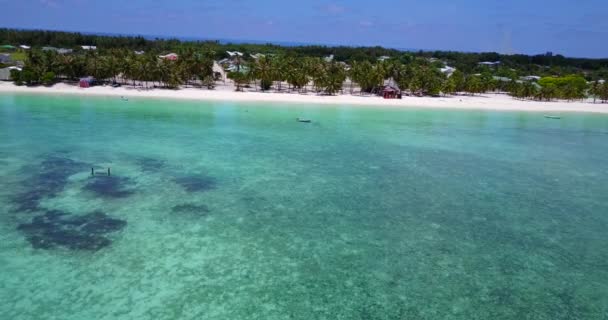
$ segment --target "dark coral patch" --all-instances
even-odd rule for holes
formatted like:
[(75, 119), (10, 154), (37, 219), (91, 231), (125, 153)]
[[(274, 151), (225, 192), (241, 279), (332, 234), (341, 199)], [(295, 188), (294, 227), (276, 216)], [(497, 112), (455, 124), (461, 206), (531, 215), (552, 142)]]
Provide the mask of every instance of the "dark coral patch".
[(12, 203), (17, 206), (16, 211), (19, 212), (29, 212), (38, 210), (40, 200), (46, 197), (49, 197), (55, 194), (55, 192), (47, 190), (42, 186), (38, 186), (26, 192), (18, 194), (12, 197)]
[(63, 191), (68, 182), (69, 177), (86, 169), (87, 164), (67, 158), (55, 155), (50, 155), (45, 158), (39, 166), (28, 169), (37, 172), (30, 180), (24, 182), (28, 190), (13, 197), (12, 202), (17, 206), (16, 211), (21, 212), (38, 210), (39, 203), (42, 199), (54, 196)]
[(105, 213), (97, 211), (81, 216), (71, 216), (62, 211), (52, 210), (40, 216), (34, 217), (30, 223), (20, 224), (17, 229), (24, 232), (28, 240), (35, 249), (50, 249), (61, 247), (73, 250), (79, 250), (96, 251), (111, 244), (111, 240), (105, 237), (106, 234), (124, 229), (126, 221), (121, 220), (109, 217)]
[(191, 176), (187, 176), (175, 179), (175, 182), (185, 189), (186, 191), (191, 192), (203, 192), (211, 190), (216, 188), (217, 182), (215, 178), (204, 175), (193, 175)]
[(110, 176), (96, 176), (91, 178), (91, 179), (83, 189), (93, 192), (98, 195), (103, 197), (110, 198), (124, 198), (134, 194), (134, 191), (127, 189), (130, 183), (130, 179), (126, 177)]
[(203, 216), (209, 214), (210, 210), (207, 206), (203, 205), (199, 205), (193, 204), (187, 203), (189, 204), (185, 204), (177, 205), (172, 208), (172, 212), (174, 213), (181, 214), (195, 214)]

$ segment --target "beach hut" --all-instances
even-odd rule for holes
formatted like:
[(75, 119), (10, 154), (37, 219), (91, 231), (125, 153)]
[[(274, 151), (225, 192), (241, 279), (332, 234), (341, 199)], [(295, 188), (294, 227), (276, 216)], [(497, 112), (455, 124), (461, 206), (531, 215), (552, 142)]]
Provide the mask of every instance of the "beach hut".
[(382, 91), (382, 95), (384, 99), (394, 99), (401, 98), (401, 94), (400, 90), (394, 87), (388, 85), (384, 87)]
[(91, 87), (94, 83), (95, 79), (93, 77), (89, 76), (90, 77), (81, 78), (79, 82), (79, 87), (83, 88), (87, 88)]

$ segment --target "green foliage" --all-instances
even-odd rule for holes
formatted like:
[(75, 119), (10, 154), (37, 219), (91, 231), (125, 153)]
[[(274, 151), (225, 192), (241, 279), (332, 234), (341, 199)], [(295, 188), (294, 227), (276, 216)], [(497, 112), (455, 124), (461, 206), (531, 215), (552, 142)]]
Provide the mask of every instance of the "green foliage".
[(539, 55), (531, 56), (518, 54), (512, 55), (504, 55), (491, 52), (483, 53), (468, 53), (448, 51), (435, 51), (403, 52), (398, 50), (379, 47), (357, 47), (299, 46), (285, 47), (269, 44), (222, 44), (217, 41), (181, 41), (174, 39), (161, 39), (149, 40), (142, 37), (87, 35), (79, 33), (36, 30), (0, 29), (0, 43), (28, 44), (34, 47), (51, 46), (69, 48), (82, 52), (80, 45), (96, 45), (102, 55), (108, 50), (122, 49), (150, 51), (156, 53), (191, 49), (195, 51), (209, 50), (214, 52), (212, 58), (221, 59), (226, 57), (226, 50), (233, 51), (237, 50), (246, 54), (258, 52), (298, 57), (322, 57), (333, 54), (337, 61), (345, 61), (349, 63), (366, 61), (374, 63), (381, 56), (388, 56), (407, 66), (418, 58), (428, 59), (432, 58), (446, 62), (467, 74), (480, 73), (488, 69), (477, 64), (483, 61), (501, 61), (501, 66), (491, 70), (496, 76), (511, 78), (533, 74), (544, 76), (580, 74), (584, 71), (591, 80), (608, 78), (608, 59), (567, 58), (560, 55)]
[(343, 66), (336, 62), (332, 62), (325, 65), (325, 72), (326, 76), (323, 85), (325, 93), (332, 95), (338, 92), (342, 89), (343, 84), (346, 79), (346, 72), (343, 67)]
[(20, 77), (20, 81), (25, 84), (28, 85), (34, 85), (38, 83), (39, 81), (39, 77), (37, 77), (36, 73), (33, 71), (29, 69), (25, 68), (21, 73)]
[(608, 82), (605, 82), (599, 87), (598, 91), (598, 95), (600, 99), (604, 102), (607, 102), (608, 100)]
[(242, 91), (242, 87), (247, 84), (249, 83), (250, 79), (249, 75), (250, 74), (237, 71), (233, 72), (228, 73), (227, 77), (232, 80), (233, 80), (236, 86), (236, 91)]
[(441, 90), (445, 95), (452, 95), (455, 93), (456, 93), (457, 84), (456, 80), (457, 81), (453, 76), (450, 77), (445, 81)]
[(21, 86), (23, 85), (22, 74), (22, 72), (18, 70), (15, 69), (10, 71), (10, 78), (16, 85)]
[(549, 83), (541, 87), (541, 88), (536, 97), (539, 100), (543, 100), (550, 101), (558, 97), (559, 97), (559, 90), (555, 84)]
[(385, 76), (385, 71), (380, 63), (375, 65), (367, 61), (360, 62), (354, 61), (349, 73), (350, 78), (355, 82), (361, 87), (361, 92), (371, 93), (375, 88), (382, 87)]
[[(31, 85), (52, 83), (57, 80), (75, 80), (83, 76), (93, 76), (100, 81), (123, 81), (134, 85), (176, 88), (182, 85), (199, 85), (214, 88), (213, 61), (227, 56), (226, 50), (244, 52), (244, 57), (234, 58), (239, 72), (229, 74), (229, 78), (236, 82), (239, 90), (253, 80), (264, 91), (274, 87), (279, 90), (285, 80), (293, 90), (306, 90), (311, 80), (317, 92), (333, 94), (341, 90), (346, 76), (359, 85), (361, 92), (377, 92), (385, 83), (396, 84), (403, 90), (419, 95), (452, 94), (456, 92), (475, 94), (501, 89), (521, 98), (534, 98), (543, 100), (562, 99), (582, 99), (588, 94), (596, 99), (607, 100), (606, 85), (596, 81), (608, 77), (608, 59), (576, 59), (555, 55), (503, 55), (495, 53), (425, 52), (406, 52), (378, 47), (345, 47), (305, 46), (285, 47), (268, 44), (221, 44), (215, 41), (185, 42), (173, 39), (148, 40), (141, 37), (102, 36), (53, 31), (0, 29), (0, 43), (33, 45), (32, 50), (18, 52), (25, 61), (24, 71), (11, 77), (15, 83)], [(75, 54), (58, 54), (53, 51), (41, 51), (42, 45), (75, 49)], [(519, 77), (532, 74), (542, 76), (538, 87), (530, 83), (518, 82)], [(448, 79), (438, 70), (446, 64), (458, 68)], [(177, 61), (159, 59), (158, 55), (175, 52), (180, 56)], [(501, 61), (500, 67), (479, 66), (480, 61)], [(80, 45), (97, 45), (98, 51), (80, 50)], [(247, 53), (262, 53), (267, 55), (255, 61)], [(493, 80), (495, 76), (514, 79), (510, 82)], [(326, 62), (322, 58), (332, 54), (335, 62)], [(133, 50), (146, 50), (144, 55), (136, 55)], [(379, 62), (379, 56), (390, 56), (388, 60)], [(587, 80), (592, 81), (592, 86), (588, 89)]]
[(450, 79), (454, 79), (452, 80), (455, 86), (455, 91), (458, 92), (464, 92), (465, 90), (466, 79), (464, 74), (461, 70), (456, 70), (450, 77)]
[(41, 80), (43, 84), (49, 86), (55, 83), (55, 73), (51, 71), (49, 71), (44, 73)]
[(260, 81), (260, 88), (263, 92), (269, 90), (272, 86), (273, 82), (276, 78), (277, 72), (275, 62), (270, 58), (265, 56), (260, 58), (253, 64), (252, 73), (252, 77), (255, 79)]
[(293, 57), (286, 58), (284, 69), (284, 77), (288, 84), (294, 88), (299, 90), (306, 86), (309, 81), (309, 77), (307, 73), (307, 70), (304, 59), (297, 59)]
[(341, 64), (333, 61), (331, 62), (326, 62), (323, 60), (318, 58), (306, 59), (306, 61), (308, 72), (313, 82), (316, 91), (331, 95), (336, 93), (341, 90), (343, 84), (346, 79), (346, 72)]
[(532, 82), (519, 82), (513, 81), (511, 88), (510, 94), (514, 97), (522, 99), (532, 98), (536, 97), (537, 98), (543, 95), (549, 93), (544, 93), (537, 88)]
[(477, 93), (482, 93), (484, 90), (484, 86), (481, 77), (476, 75), (470, 75), (466, 77), (464, 85), (464, 91), (472, 95), (479, 94)]
[(538, 84), (542, 87), (548, 87), (555, 91), (555, 95), (557, 98), (570, 100), (581, 99), (586, 98), (587, 82), (583, 77), (575, 75), (569, 75), (562, 77), (545, 77), (539, 80)]

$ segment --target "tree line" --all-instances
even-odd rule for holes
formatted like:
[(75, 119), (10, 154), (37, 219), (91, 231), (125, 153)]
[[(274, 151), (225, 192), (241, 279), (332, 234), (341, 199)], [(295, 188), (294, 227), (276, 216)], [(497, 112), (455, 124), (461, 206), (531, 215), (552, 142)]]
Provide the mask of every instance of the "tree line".
[(214, 86), (213, 62), (212, 53), (203, 51), (195, 51), (191, 49), (180, 51), (180, 58), (176, 60), (162, 59), (154, 52), (139, 54), (127, 49), (116, 49), (106, 50), (103, 54), (96, 51), (88, 51), (82, 54), (59, 54), (54, 51), (43, 51), (35, 49), (28, 51), (24, 68), (20, 71), (12, 70), (12, 78), (17, 85), (50, 85), (58, 81), (74, 81), (85, 76), (91, 76), (102, 82), (120, 83), (146, 86), (150, 85), (168, 88), (176, 88), (182, 85), (202, 85), (210, 88)]
[[(234, 81), (237, 91), (247, 86), (263, 91), (271, 90), (284, 90), (305, 92), (310, 90), (322, 94), (334, 94), (340, 92), (363, 94), (380, 94), (385, 85), (397, 86), (405, 94), (420, 96), (435, 96), (461, 93), (473, 95), (488, 92), (505, 92), (517, 98), (548, 101), (556, 99), (579, 100), (588, 97), (603, 101), (608, 100), (608, 84), (599, 80), (589, 81), (581, 74), (573, 74), (544, 76), (539, 81), (521, 81), (517, 72), (499, 67), (478, 66), (468, 71), (458, 69), (452, 73), (441, 72), (446, 62), (432, 58), (403, 53), (383, 60), (360, 59), (348, 62), (314, 56), (303, 56), (291, 51), (278, 53), (269, 53), (255, 57), (244, 55), (231, 58), (231, 63), (238, 67), (235, 71), (228, 73), (228, 77)], [(36, 47), (28, 50), (24, 68), (21, 72), (12, 70), (12, 79), (19, 85), (50, 85), (58, 81), (74, 81), (83, 76), (93, 76), (101, 82), (170, 88), (176, 88), (185, 85), (213, 88), (218, 80), (213, 70), (214, 61), (227, 53), (218, 54), (211, 43), (198, 47), (194, 46), (178, 47), (175, 51), (180, 58), (174, 60), (159, 58), (164, 51), (153, 48), (140, 54), (131, 49), (119, 47), (94, 50), (78, 50), (73, 54), (60, 54), (52, 50), (44, 51)]]
[(0, 44), (24, 44), (37, 47), (48, 46), (76, 48), (82, 45), (94, 45), (101, 49), (125, 49), (151, 51), (176, 51), (190, 48), (196, 50), (206, 49), (214, 52), (213, 58), (217, 60), (227, 57), (226, 51), (239, 51), (246, 54), (261, 52), (265, 53), (320, 58), (333, 54), (336, 60), (351, 63), (355, 61), (375, 62), (380, 57), (387, 56), (404, 61), (413, 58), (439, 59), (466, 73), (481, 73), (485, 68), (478, 63), (486, 61), (497, 61), (501, 63), (491, 71), (497, 76), (509, 77), (513, 75), (522, 76), (533, 74), (541, 76), (566, 76), (572, 74), (583, 75), (589, 82), (608, 78), (608, 59), (571, 58), (549, 53), (536, 55), (515, 54), (511, 55), (499, 54), (494, 52), (478, 53), (469, 53), (449, 51), (404, 51), (380, 47), (321, 46), (317, 45), (283, 46), (271, 44), (256, 44), (222, 43), (218, 41), (183, 41), (176, 39), (166, 39), (137, 36), (122, 36), (85, 34), (81, 33), (39, 30), (24, 30), (0, 28)]

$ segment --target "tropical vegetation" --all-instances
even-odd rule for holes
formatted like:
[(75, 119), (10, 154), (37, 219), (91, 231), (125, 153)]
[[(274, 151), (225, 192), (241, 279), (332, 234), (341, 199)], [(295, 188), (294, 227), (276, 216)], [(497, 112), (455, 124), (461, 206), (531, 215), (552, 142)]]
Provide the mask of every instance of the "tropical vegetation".
[[(490, 53), (428, 52), (408, 52), (378, 47), (363, 47), (286, 46), (250, 44), (227, 44), (214, 41), (182, 41), (175, 39), (148, 39), (141, 37), (86, 35), (77, 33), (31, 30), (0, 29), (0, 44), (28, 44), (32, 49), (19, 52), (25, 59), (22, 71), (11, 70), (12, 80), (19, 85), (51, 85), (58, 81), (77, 81), (80, 77), (91, 76), (101, 83), (130, 85), (145, 87), (177, 88), (185, 86), (213, 89), (221, 75), (214, 71), (214, 64), (223, 59), (236, 67), (227, 71), (227, 78), (233, 81), (238, 92), (247, 88), (263, 91), (315, 92), (319, 94), (334, 94), (346, 91), (353, 94), (379, 94), (386, 85), (397, 87), (406, 94), (418, 96), (439, 96), (459, 93), (473, 95), (489, 92), (506, 92), (519, 99), (536, 99), (546, 101), (556, 99), (576, 100), (590, 97), (597, 101), (608, 101), (608, 84), (600, 79), (608, 79), (608, 59), (579, 59), (550, 54), (531, 56)], [(72, 53), (61, 53), (57, 50), (43, 47), (58, 47), (72, 49)], [(161, 56), (170, 52), (177, 53), (178, 59), (166, 59)], [(227, 51), (239, 51), (243, 55), (231, 56)], [(87, 50), (81, 45), (96, 46), (96, 50)]]

